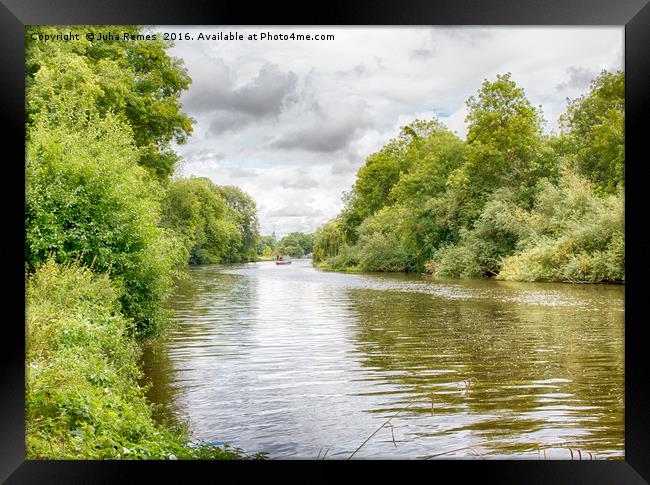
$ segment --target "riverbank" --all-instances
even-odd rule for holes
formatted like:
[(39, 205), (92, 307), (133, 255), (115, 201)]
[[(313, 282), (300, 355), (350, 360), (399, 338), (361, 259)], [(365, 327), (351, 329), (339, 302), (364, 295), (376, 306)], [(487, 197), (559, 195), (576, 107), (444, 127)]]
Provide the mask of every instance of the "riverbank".
[(26, 430), (26, 459), (228, 459), (261, 458), (262, 454), (248, 457), (242, 450), (212, 445), (189, 445), (187, 428), (170, 429), (156, 422), (152, 415), (153, 409), (137, 382), (141, 374), (138, 363), (141, 350), (134, 336), (133, 323), (121, 314), (119, 300), (121, 292), (106, 275), (95, 275), (87, 268), (48, 262), (37, 270), (27, 283)]
[[(484, 276), (485, 280), (506, 281), (528, 283), (560, 283), (596, 285), (625, 285), (624, 277), (622, 280), (606, 281), (577, 280), (567, 276), (563, 278), (551, 279), (529, 279), (514, 277), (510, 275), (504, 276), (498, 274), (491, 276)], [(387, 274), (420, 274), (426, 276), (436, 277), (435, 271), (425, 268), (423, 272), (411, 271), (389, 270), (388, 271), (366, 270), (358, 266), (342, 267), (333, 267), (327, 260), (313, 263), (314, 268), (322, 271), (352, 274), (384, 273)], [(467, 277), (456, 277), (451, 278), (460, 280), (466, 279), (473, 280), (477, 279), (477, 276)], [(442, 278), (442, 279), (448, 281), (450, 277)]]
[(569, 102), (562, 116), (560, 134), (545, 135), (543, 115), (507, 72), (483, 83), (476, 95), (467, 99), (467, 135), (463, 140), (438, 120), (415, 120), (379, 150), (366, 158), (350, 191), (344, 194), (344, 206), (338, 215), (315, 230), (313, 255), (316, 261), (325, 261), (330, 269), (370, 272), (427, 272), (441, 278), (495, 277), (507, 281), (593, 283), (625, 283), (624, 219), (624, 72), (602, 72), (592, 80), (589, 93)]

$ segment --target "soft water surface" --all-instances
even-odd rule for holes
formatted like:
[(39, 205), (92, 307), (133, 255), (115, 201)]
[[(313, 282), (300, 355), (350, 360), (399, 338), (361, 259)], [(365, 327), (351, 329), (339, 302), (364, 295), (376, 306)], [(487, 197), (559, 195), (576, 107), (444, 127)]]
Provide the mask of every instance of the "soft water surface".
[(268, 451), (270, 458), (311, 458), (346, 459), (377, 429), (376, 433), (353, 458), (543, 458), (574, 459), (607, 458), (624, 456), (624, 290), (622, 286), (516, 283), (487, 280), (434, 280), (427, 276), (395, 274), (345, 274), (317, 271), (308, 260), (295, 260), (291, 266), (277, 266), (271, 262), (191, 267), (171, 303), (178, 324), (169, 337), (145, 348), (143, 368), (151, 385), (150, 398), (161, 406), (160, 419), (187, 421), (196, 440), (222, 441), (250, 452)]

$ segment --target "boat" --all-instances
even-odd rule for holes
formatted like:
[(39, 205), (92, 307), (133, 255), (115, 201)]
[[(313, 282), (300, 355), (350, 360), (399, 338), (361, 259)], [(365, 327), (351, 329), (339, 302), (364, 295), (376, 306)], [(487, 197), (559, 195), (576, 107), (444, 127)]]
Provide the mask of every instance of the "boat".
[(275, 262), (277, 266), (278, 265), (283, 265), (290, 264), (293, 262), (289, 259), (286, 259), (282, 256), (278, 256)]

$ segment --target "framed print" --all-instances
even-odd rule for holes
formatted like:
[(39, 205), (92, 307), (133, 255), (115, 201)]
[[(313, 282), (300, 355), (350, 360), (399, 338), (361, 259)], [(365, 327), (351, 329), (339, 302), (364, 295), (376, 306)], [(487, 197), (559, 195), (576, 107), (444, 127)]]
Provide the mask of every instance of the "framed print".
[(648, 483), (649, 421), (643, 329), (643, 263), (649, 243), (644, 230), (646, 172), (642, 153), (648, 104), (650, 8), (645, 0), (618, 2), (452, 2), (323, 6), (316, 17), (300, 7), (162, 2), (47, 2), (2, 0), (5, 141), (17, 151), (7, 166), (5, 248), (25, 258), (7, 257), (7, 276), (25, 284), (7, 284), (8, 335), (4, 351), (1, 476), (7, 483), (114, 482), (138, 472), (182, 480), (197, 473), (243, 472), (277, 466), (368, 467), (383, 474), (395, 464), (430, 474), (444, 470), (466, 479), (468, 471), (515, 483)]

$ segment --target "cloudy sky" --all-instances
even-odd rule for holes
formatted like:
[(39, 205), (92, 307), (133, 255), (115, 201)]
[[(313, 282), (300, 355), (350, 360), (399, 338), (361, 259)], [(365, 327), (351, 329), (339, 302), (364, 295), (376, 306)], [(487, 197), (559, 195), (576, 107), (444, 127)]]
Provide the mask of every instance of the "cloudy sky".
[[(207, 177), (222, 185), (238, 185), (257, 200), (262, 234), (283, 235), (293, 231), (309, 232), (338, 213), (342, 206), (341, 194), (352, 186), (356, 173), (367, 157), (399, 133), (399, 127), (418, 119), (437, 117), (460, 136), (465, 138), (465, 100), (479, 89), (483, 79), (493, 80), (497, 73), (509, 72), (535, 105), (542, 105), (549, 132), (557, 130), (557, 119), (566, 107), (566, 100), (587, 92), (590, 80), (603, 69), (623, 69), (623, 28), (508, 28), (428, 27), (417, 28), (203, 27), (155, 28), (159, 31), (190, 33), (196, 40), (199, 32), (210, 34), (236, 32), (245, 35), (245, 40), (209, 40), (177, 41), (170, 54), (183, 59), (193, 81), (189, 90), (181, 97), (185, 111), (197, 121), (188, 144), (175, 147), (185, 161), (179, 173)], [(274, 40), (246, 40), (249, 33), (334, 34), (335, 39), (323, 41)]]

